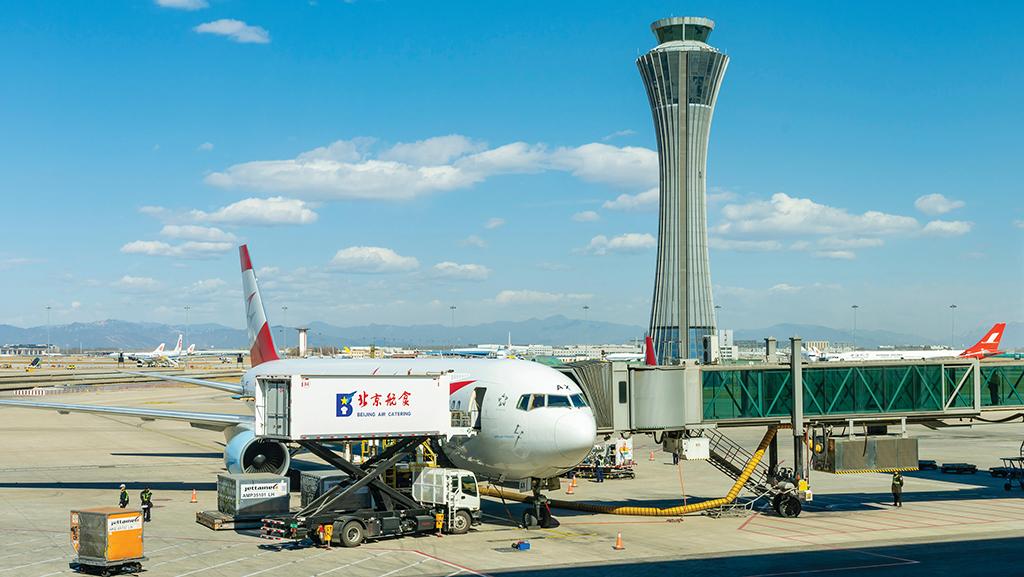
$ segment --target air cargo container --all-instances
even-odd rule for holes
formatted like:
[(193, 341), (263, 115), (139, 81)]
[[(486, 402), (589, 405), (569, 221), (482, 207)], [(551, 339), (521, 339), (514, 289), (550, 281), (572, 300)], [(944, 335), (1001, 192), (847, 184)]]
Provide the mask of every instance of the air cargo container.
[(77, 555), (70, 565), (72, 569), (105, 574), (112, 570), (118, 569), (129, 572), (141, 571), (141, 561), (145, 560), (143, 541), (143, 517), (141, 511), (111, 507), (74, 510), (70, 514), (70, 533), (71, 543)]
[(435, 375), (413, 375), (385, 376), (369, 375), (347, 376), (305, 375), (260, 376), (255, 392), (255, 433), (257, 437), (291, 441), (318, 441), (407, 437), (416, 436), (449, 436), (469, 433), (469, 428), (452, 426), (472, 423), (463, 412), (450, 410), (449, 399), (454, 375), (446, 373)]
[(290, 481), (288, 477), (264, 473), (248, 473), (244, 474), (218, 474), (218, 511), (232, 517), (245, 517), (280, 514), (288, 512), (290, 504)]

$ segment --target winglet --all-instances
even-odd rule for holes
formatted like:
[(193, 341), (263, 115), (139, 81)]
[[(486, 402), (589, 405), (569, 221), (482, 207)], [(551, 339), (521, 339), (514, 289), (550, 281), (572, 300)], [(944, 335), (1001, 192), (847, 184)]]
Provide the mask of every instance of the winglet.
[(257, 366), (265, 362), (279, 359), (272, 337), (270, 327), (260, 293), (257, 280), (254, 273), (247, 245), (240, 245), (239, 250), (242, 273), (243, 293), (250, 346), (250, 358), (252, 366)]
[(651, 366), (657, 365), (657, 361), (655, 355), (652, 338), (648, 334), (645, 338), (645, 364)]

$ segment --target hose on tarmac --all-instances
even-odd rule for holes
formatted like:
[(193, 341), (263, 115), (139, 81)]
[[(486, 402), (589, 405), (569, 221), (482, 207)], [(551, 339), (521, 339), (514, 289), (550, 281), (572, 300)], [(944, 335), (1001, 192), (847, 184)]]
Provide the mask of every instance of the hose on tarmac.
[[(548, 502), (551, 507), (588, 512), (619, 515), (661, 517), (673, 517), (706, 510), (726, 505), (735, 500), (757, 466), (778, 430), (792, 427), (786, 423), (769, 427), (757, 448), (726, 496), (697, 503), (665, 508), (607, 505), (549, 499)], [(530, 496), (515, 492), (507, 491), (499, 487), (485, 486), (480, 489), (480, 494), (522, 502)]]

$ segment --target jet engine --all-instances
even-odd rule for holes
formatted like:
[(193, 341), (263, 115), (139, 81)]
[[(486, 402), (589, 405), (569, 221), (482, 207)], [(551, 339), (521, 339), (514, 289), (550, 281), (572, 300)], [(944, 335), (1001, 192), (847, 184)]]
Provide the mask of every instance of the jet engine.
[(224, 452), (225, 467), (229, 473), (268, 473), (283, 475), (287, 473), (290, 463), (290, 452), (286, 445), (277, 441), (256, 439), (254, 432), (250, 429), (234, 427), (224, 433), (229, 436)]

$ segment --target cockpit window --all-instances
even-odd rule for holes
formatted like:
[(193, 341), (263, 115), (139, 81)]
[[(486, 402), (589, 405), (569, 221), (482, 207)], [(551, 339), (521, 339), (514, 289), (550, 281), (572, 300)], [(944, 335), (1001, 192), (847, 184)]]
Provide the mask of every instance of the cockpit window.
[(545, 395), (535, 394), (532, 398), (530, 410), (538, 408), (541, 408), (545, 406)]
[(529, 406), (530, 395), (522, 395), (519, 399), (516, 406), (517, 409), (524, 411), (528, 410)]
[(567, 408), (571, 408), (571, 406), (569, 398), (565, 396), (555, 395), (548, 395), (548, 406), (551, 407)]
[(575, 394), (571, 396), (572, 403), (577, 407), (581, 408), (589, 406), (586, 400), (582, 394)]

